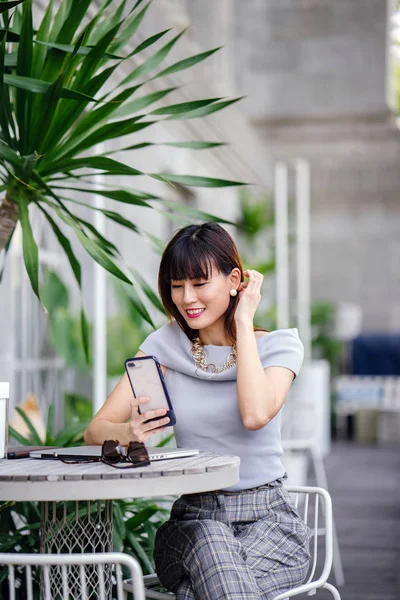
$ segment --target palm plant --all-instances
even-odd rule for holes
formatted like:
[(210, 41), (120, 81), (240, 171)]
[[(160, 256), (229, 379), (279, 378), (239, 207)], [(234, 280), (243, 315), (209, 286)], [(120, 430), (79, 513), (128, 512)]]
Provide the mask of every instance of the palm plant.
[[(115, 187), (112, 181), (115, 176), (139, 177), (144, 175), (172, 184), (209, 187), (237, 186), (240, 182), (205, 177), (164, 173), (145, 173), (110, 156), (113, 150), (107, 151), (107, 142), (128, 136), (129, 142), (119, 152), (139, 150), (152, 143), (132, 143), (132, 136), (141, 130), (155, 126), (161, 120), (191, 119), (205, 116), (225, 108), (240, 99), (208, 98), (172, 104), (148, 111), (150, 106), (172, 94), (176, 88), (169, 87), (143, 94), (147, 83), (192, 67), (216, 52), (218, 47), (186, 58), (166, 67), (159, 68), (184, 32), (172, 36), (169, 29), (157, 33), (136, 44), (135, 36), (151, 2), (119, 0), (60, 0), (55, 9), (53, 0), (49, 0), (44, 16), (36, 30), (32, 23), (32, 0), (0, 0), (0, 196), (0, 250), (7, 252), (18, 221), (21, 225), (24, 262), (34, 292), (40, 300), (39, 253), (31, 221), (32, 210), (41, 212), (66, 255), (78, 285), (82, 286), (81, 267), (68, 236), (72, 232), (92, 258), (121, 281), (131, 284), (139, 277), (127, 269), (116, 246), (99, 233), (93, 225), (79, 216), (71, 201), (94, 209), (92, 204), (71, 199), (71, 191), (96, 193), (114, 201), (151, 209), (163, 200), (158, 196), (138, 190)], [(116, 211), (94, 208), (112, 220), (140, 235), (145, 233), (140, 227)], [(193, 140), (168, 144), (174, 146), (201, 150), (218, 146), (223, 142)], [(89, 176), (100, 173), (109, 183), (99, 189)], [(121, 67), (145, 56), (126, 76), (121, 78)], [(82, 329), (86, 352), (88, 336), (85, 315), (81, 311)], [(191, 209), (191, 216), (210, 219), (215, 217)], [(154, 294), (147, 286), (143, 291), (154, 302)], [(105, 150), (99, 155), (99, 144)]]

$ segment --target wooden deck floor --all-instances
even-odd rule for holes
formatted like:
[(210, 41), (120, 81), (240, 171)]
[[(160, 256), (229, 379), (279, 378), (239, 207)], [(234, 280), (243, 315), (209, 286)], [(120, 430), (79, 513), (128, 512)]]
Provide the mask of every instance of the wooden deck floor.
[[(332, 451), (325, 461), (330, 491), (332, 497), (334, 512), (345, 576), (345, 585), (339, 589), (342, 600), (400, 600), (400, 448), (381, 448), (340, 441), (332, 444)], [(317, 598), (332, 598), (331, 594), (325, 591), (317, 593)], [(332, 574), (329, 581), (335, 583)]]

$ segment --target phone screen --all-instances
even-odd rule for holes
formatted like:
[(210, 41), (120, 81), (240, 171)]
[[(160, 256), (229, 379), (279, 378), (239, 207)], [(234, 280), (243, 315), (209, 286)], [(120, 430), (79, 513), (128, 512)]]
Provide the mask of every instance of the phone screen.
[(149, 411), (159, 409), (165, 409), (169, 412), (170, 408), (163, 385), (163, 380), (161, 368), (157, 368), (159, 364), (154, 358), (150, 357), (143, 357), (130, 359), (125, 362), (126, 369), (131, 385), (135, 397), (144, 396), (148, 396), (151, 400), (142, 406), (142, 411)]

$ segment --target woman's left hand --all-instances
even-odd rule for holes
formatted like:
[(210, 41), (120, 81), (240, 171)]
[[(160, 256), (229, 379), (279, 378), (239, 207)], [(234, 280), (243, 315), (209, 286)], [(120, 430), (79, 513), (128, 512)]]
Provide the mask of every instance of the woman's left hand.
[(239, 288), (238, 287), (239, 301), (235, 313), (235, 318), (236, 322), (244, 322), (253, 324), (254, 317), (261, 298), (261, 289), (264, 278), (262, 274), (254, 270), (249, 269), (249, 270), (244, 271), (244, 275), (248, 278), (248, 282), (241, 282)]

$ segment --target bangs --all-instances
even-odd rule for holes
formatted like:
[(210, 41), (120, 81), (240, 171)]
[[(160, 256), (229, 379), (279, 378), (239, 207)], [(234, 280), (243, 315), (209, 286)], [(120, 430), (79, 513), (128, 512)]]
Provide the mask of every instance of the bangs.
[(214, 265), (215, 268), (215, 259), (212, 255), (212, 252), (207, 252), (202, 244), (197, 243), (192, 239), (187, 243), (178, 244), (174, 249), (173, 255), (171, 257), (167, 274), (168, 282), (172, 280), (184, 280), (209, 279)]

